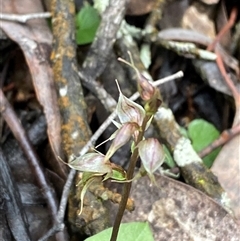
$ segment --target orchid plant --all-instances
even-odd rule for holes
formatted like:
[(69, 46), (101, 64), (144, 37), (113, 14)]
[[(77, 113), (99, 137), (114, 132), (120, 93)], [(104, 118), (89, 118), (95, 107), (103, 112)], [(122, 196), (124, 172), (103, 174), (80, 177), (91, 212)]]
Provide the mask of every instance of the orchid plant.
[[(116, 81), (119, 92), (119, 97), (116, 109), (117, 116), (120, 122), (114, 121), (113, 122), (118, 129), (105, 141), (112, 140), (112, 142), (108, 150), (105, 155), (96, 151), (86, 154), (77, 158), (67, 165), (70, 167), (83, 173), (82, 178), (79, 184), (83, 186), (81, 196), (81, 206), (79, 214), (82, 212), (84, 195), (87, 189), (96, 178), (102, 177), (102, 181), (109, 179), (119, 182), (131, 182), (133, 178), (133, 170), (139, 157), (142, 165), (140, 169), (141, 174), (144, 173), (148, 175), (153, 183), (155, 182), (154, 177), (154, 173), (163, 163), (165, 156), (163, 147), (156, 138), (145, 138), (144, 134), (151, 122), (153, 117), (161, 103), (160, 96), (158, 88), (154, 87), (135, 67), (130, 54), (130, 63), (122, 59), (119, 60), (130, 66), (135, 70), (138, 77), (138, 89), (141, 97), (145, 102), (144, 107), (132, 101), (123, 94), (119, 86), (117, 81)], [(111, 157), (123, 146), (129, 142), (131, 142), (131, 155), (129, 167), (132, 170), (126, 172), (122, 167), (111, 162)]]

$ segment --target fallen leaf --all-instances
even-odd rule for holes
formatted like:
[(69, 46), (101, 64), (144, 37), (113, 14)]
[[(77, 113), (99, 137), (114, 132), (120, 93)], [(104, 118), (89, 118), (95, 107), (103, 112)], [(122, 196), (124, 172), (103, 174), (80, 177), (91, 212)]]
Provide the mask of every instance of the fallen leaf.
[(239, 226), (235, 223), (233, 218), (220, 206), (206, 195), (190, 186), (163, 176), (156, 176), (156, 181), (158, 186), (150, 186), (150, 180), (146, 177), (141, 178), (138, 180), (133, 182), (132, 191), (130, 197), (134, 199), (135, 205), (135, 210), (131, 213), (125, 213), (123, 222), (140, 221), (148, 221), (153, 231), (155, 240), (206, 240), (208, 241), (223, 240), (239, 241), (240, 231)]
[(214, 38), (216, 33), (215, 32), (215, 28), (213, 20), (214, 8), (214, 7), (207, 5), (201, 3), (197, 1), (194, 1), (188, 8), (184, 14), (182, 21), (182, 27), (187, 29), (191, 29), (197, 32), (198, 32), (202, 33), (211, 38)]
[[(231, 200), (231, 204), (230, 204), (236, 218), (240, 225), (240, 174), (239, 176), (240, 168), (240, 150), (239, 146), (240, 142), (240, 135), (234, 136), (234, 138), (224, 145), (220, 152), (215, 160), (211, 169), (216, 176), (218, 177), (218, 181), (228, 194)], [(240, 107), (237, 105), (234, 122), (234, 126), (240, 123)]]

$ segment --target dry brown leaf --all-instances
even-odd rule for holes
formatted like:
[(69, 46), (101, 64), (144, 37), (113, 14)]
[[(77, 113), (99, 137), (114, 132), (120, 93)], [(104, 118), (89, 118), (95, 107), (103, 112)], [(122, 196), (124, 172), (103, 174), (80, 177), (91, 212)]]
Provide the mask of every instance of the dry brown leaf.
[[(59, 111), (57, 103), (57, 98), (53, 80), (53, 75), (49, 59), (51, 51), (52, 39), (52, 35), (47, 25), (46, 20), (39, 19), (29, 20), (26, 24), (20, 24), (15, 22), (5, 21), (1, 21), (1, 27), (6, 34), (21, 47), (30, 70), (36, 94), (39, 101), (42, 106), (47, 120), (48, 128), (48, 135), (52, 148), (57, 155), (61, 156), (60, 145), (61, 140), (60, 133), (60, 124)], [(26, 0), (22, 1), (18, 0), (4, 0), (1, 5), (3, 13), (18, 14), (34, 13), (39, 12), (37, 13), (43, 12), (41, 1), (32, 1)], [(55, 170), (61, 177), (65, 178), (67, 168), (57, 161), (55, 164)]]
[(143, 177), (133, 183), (131, 196), (134, 200), (136, 208), (132, 213), (126, 213), (124, 217), (124, 222), (139, 221), (148, 221), (152, 228), (154, 235), (154, 239), (159, 241), (164, 240), (172, 241), (179, 240), (205, 240), (209, 241), (224, 240), (239, 241), (240, 233), (239, 227), (225, 210), (206, 195), (187, 185), (163, 176), (157, 178), (158, 187), (154, 186), (150, 186), (150, 182), (148, 177)]
[[(216, 176), (218, 177), (218, 181), (228, 194), (232, 201), (231, 206), (235, 216), (240, 225), (240, 135), (237, 135), (231, 140), (223, 147), (215, 160), (211, 169)], [(238, 106), (235, 115), (234, 125), (239, 124), (240, 122), (240, 109)]]
[(191, 29), (197, 32), (203, 33), (205, 35), (211, 38), (215, 38), (215, 28), (214, 23), (212, 19), (215, 9), (214, 6), (209, 6), (201, 3), (197, 1), (196, 0), (193, 4), (189, 6), (184, 15), (182, 21), (182, 27), (187, 29)]
[(216, 176), (217, 176), (219, 181), (221, 185), (225, 190), (228, 194), (232, 201), (231, 205), (234, 212), (234, 214), (239, 221), (240, 223), (240, 147), (239, 149), (240, 143), (240, 135), (239, 135), (235, 137), (221, 149), (221, 151), (215, 160), (215, 161), (211, 169)]

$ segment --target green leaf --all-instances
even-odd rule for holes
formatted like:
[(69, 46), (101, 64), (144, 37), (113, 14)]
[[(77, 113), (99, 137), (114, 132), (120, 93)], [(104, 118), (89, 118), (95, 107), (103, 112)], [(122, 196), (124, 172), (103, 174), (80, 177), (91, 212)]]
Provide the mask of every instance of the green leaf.
[[(117, 241), (143, 241), (141, 240), (148, 241), (154, 241), (154, 239), (150, 228), (148, 223), (140, 222), (134, 222), (130, 223), (127, 223), (121, 224)], [(85, 241), (97, 241), (101, 240), (102, 241), (109, 241), (111, 236), (112, 228), (109, 228), (91, 237), (86, 239)]]
[[(196, 119), (191, 122), (188, 127), (188, 133), (189, 137), (192, 141), (192, 142), (193, 147), (196, 152), (202, 151), (201, 150), (206, 147), (219, 137), (220, 135), (219, 131), (210, 123), (202, 119)], [(207, 167), (211, 167), (213, 162), (218, 154), (221, 148), (217, 148), (217, 149), (211, 152), (210, 154), (203, 158), (204, 163)]]
[(176, 166), (176, 165), (170, 152), (167, 147), (163, 144), (163, 148), (165, 155), (164, 163), (168, 165), (168, 167), (172, 168)]
[(85, 5), (85, 6), (81, 8), (81, 9), (76, 16), (76, 40), (77, 44), (81, 45), (83, 44), (87, 44), (92, 42), (95, 36), (96, 32), (101, 20), (99, 15), (96, 9), (95, 9), (91, 6), (88, 4)]
[(110, 177), (114, 180), (120, 181), (124, 181), (127, 180), (126, 175), (125, 173), (120, 172), (116, 170), (112, 170), (112, 177)]

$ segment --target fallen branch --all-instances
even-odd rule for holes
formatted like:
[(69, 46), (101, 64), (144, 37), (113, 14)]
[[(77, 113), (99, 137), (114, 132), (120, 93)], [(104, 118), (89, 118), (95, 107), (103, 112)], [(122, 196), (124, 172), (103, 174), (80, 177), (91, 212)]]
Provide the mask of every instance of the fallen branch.
[(45, 18), (49, 18), (51, 17), (51, 13), (47, 12), (43, 12), (45, 13), (37, 13), (25, 14), (19, 15), (21, 14), (14, 14), (0, 13), (0, 20), (13, 21), (22, 23), (26, 23), (29, 20), (34, 19)]
[(99, 83), (95, 81), (97, 77), (99, 77), (107, 65), (110, 51), (112, 51), (113, 46), (116, 40), (116, 36), (125, 13), (125, 4), (126, 0), (117, 0), (113, 1), (109, 1), (109, 4), (102, 16), (102, 20), (99, 27), (94, 40), (89, 51), (85, 60), (79, 72), (79, 75), (82, 80), (83, 85), (89, 89), (101, 102), (107, 111), (111, 113), (114, 109), (116, 105), (116, 101), (106, 91)]
[(199, 152), (198, 155), (202, 158), (209, 154), (214, 150), (219, 147), (225, 144), (229, 141), (234, 137), (240, 133), (240, 124), (237, 125), (228, 130), (223, 131), (219, 138), (212, 143), (208, 146)]

